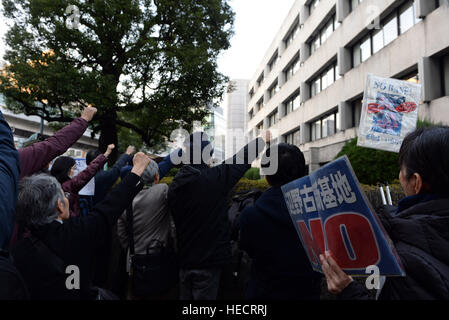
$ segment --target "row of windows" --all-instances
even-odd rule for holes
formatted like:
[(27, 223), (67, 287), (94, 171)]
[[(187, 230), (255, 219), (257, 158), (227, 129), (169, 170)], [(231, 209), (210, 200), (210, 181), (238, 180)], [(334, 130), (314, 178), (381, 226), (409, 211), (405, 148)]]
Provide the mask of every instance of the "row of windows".
[[(354, 68), (397, 38), (401, 34), (407, 31), (422, 19), (416, 18), (416, 11), (413, 0), (409, 0), (397, 9), (381, 23), (379, 29), (374, 29), (360, 41), (353, 46), (352, 51), (353, 66)], [(312, 98), (328, 87), (340, 78), (337, 68), (336, 63), (328, 68), (310, 82), (310, 94)], [(316, 36), (310, 44), (312, 52), (322, 45), (339, 25), (334, 14)], [(289, 81), (300, 68), (299, 56), (297, 55), (284, 71), (286, 81)], [(268, 91), (269, 98), (273, 97), (280, 89), (277, 80)], [(269, 63), (270, 70), (273, 68), (279, 59), (277, 51)], [(353, 10), (364, 0), (347, 0), (351, 2), (351, 10)], [(287, 38), (292, 38), (297, 33), (298, 25), (294, 26)], [(256, 113), (263, 108), (263, 98), (258, 104), (254, 111)], [(263, 71), (257, 81), (260, 86), (264, 80), (265, 75)], [(254, 94), (254, 87), (250, 91), (250, 99)], [(286, 111), (291, 109), (286, 107)]]
[(310, 124), (310, 141), (314, 141), (329, 136), (336, 134), (340, 129), (340, 119), (338, 111), (335, 112), (327, 116), (321, 118), (315, 121)]
[(300, 129), (297, 129), (297, 130), (285, 135), (284, 134), (284, 139), (285, 143), (286, 143), (298, 146), (300, 145)]
[(404, 33), (420, 21), (422, 19), (417, 18), (413, 1), (408, 1), (396, 10), (386, 19), (382, 22), (379, 29), (375, 29), (365, 36), (361, 41), (354, 45), (352, 50), (353, 54), (353, 66), (356, 67), (396, 39), (399, 35)]
[(320, 93), (320, 92), (324, 90), (331, 85), (337, 80), (341, 78), (339, 74), (338, 69), (337, 62), (334, 62), (319, 75), (311, 81), (310, 89), (311, 91), (311, 97), (313, 97)]
[(336, 19), (336, 15), (334, 14), (326, 23), (309, 42), (311, 55), (312, 54), (317, 51), (319, 47), (325, 43), (325, 42), (331, 35), (339, 26), (340, 24)]

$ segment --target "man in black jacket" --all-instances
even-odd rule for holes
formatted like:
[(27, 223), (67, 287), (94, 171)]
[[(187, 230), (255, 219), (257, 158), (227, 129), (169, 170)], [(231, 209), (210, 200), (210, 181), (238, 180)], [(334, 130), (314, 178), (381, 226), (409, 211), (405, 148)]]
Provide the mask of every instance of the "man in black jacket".
[[(281, 186), (306, 175), (305, 159), (303, 154), (297, 146), (281, 143), (274, 149), (278, 159), (278, 169), (274, 174), (266, 175), (266, 179), (271, 187), (260, 196), (254, 206), (245, 208), (240, 217), (240, 244), (242, 249), (246, 251), (253, 261), (250, 278), (246, 293), (246, 299), (284, 300), (299, 299), (316, 300), (320, 299), (320, 289), (322, 276), (312, 270), (311, 265), (293, 224), (282, 193)], [(266, 156), (270, 155), (273, 148), (268, 148)]]
[(168, 191), (168, 202), (176, 228), (180, 266), (180, 297), (184, 300), (211, 300), (216, 299), (222, 268), (231, 260), (231, 252), (229, 226), (227, 215), (227, 194), (244, 175), (265, 145), (264, 141), (260, 138), (251, 142), (231, 159), (218, 166), (210, 168), (208, 164), (212, 155), (212, 148), (206, 134), (198, 132), (190, 136), (184, 154), (184, 163), (189, 162), (190, 164), (183, 167), (175, 177)]
[(91, 269), (93, 259), (97, 253), (104, 249), (108, 233), (112, 226), (131, 203), (135, 195), (139, 193), (143, 186), (140, 177), (151, 160), (142, 153), (138, 153), (134, 158), (133, 170), (114, 190), (85, 217), (69, 218), (69, 202), (56, 179), (50, 176), (43, 174), (25, 178), (20, 182), (17, 210), (17, 220), (20, 226), (26, 228), (30, 233), (15, 244), (12, 253), (17, 267), (25, 279), (32, 299), (95, 299), (99, 291), (92, 288), (91, 281)]

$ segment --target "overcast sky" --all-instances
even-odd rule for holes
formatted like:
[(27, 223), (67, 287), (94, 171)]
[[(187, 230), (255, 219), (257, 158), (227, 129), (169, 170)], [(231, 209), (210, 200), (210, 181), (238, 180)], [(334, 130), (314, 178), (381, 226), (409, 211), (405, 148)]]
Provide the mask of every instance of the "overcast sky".
[[(266, 51), (272, 42), (283, 21), (286, 17), (295, 0), (231, 0), (230, 3), (236, 14), (234, 27), (235, 33), (231, 41), (231, 48), (220, 55), (219, 64), (220, 71), (232, 79), (251, 79), (257, 68), (264, 56)], [(4, 52), (4, 42), (3, 38), (6, 28), (3, 18), (0, 15), (0, 57), (2, 57)]]
[(231, 48), (222, 54), (219, 60), (219, 68), (221, 72), (233, 79), (251, 79), (284, 20), (296, 0), (231, 0), (230, 3), (236, 14), (234, 26), (235, 33), (231, 41)]

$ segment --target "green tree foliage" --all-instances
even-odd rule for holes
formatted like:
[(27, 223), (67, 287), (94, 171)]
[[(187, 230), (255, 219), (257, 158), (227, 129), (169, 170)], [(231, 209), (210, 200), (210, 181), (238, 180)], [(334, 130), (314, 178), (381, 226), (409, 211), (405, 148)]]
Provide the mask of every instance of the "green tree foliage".
[[(163, 145), (174, 129), (182, 127), (190, 131), (193, 121), (202, 121), (210, 112), (208, 105), (219, 100), (226, 89), (227, 78), (217, 71), (217, 58), (219, 53), (229, 47), (233, 26), (234, 14), (226, 0), (3, 0), (3, 15), (13, 23), (6, 35), (7, 50), (4, 58), (7, 64), (0, 75), (0, 90), (7, 98), (8, 107), (13, 111), (42, 117), (49, 122), (68, 122), (78, 115), (84, 106), (91, 104), (99, 110), (92, 127), (95, 133), (100, 132), (100, 149), (105, 149), (109, 143), (117, 143), (117, 133), (133, 141), (138, 138), (151, 148)], [(78, 21), (74, 28), (68, 28), (66, 22)], [(79, 17), (74, 10), (67, 11), (74, 4), (79, 10)]]
[(251, 180), (259, 180), (261, 179), (260, 175), (260, 171), (259, 168), (251, 168), (245, 173), (244, 178)]
[(391, 183), (398, 178), (399, 171), (398, 154), (390, 152), (371, 149), (357, 146), (357, 138), (354, 138), (346, 143), (337, 157), (347, 155), (349, 159), (357, 177), (361, 183), (371, 185), (387, 182)]

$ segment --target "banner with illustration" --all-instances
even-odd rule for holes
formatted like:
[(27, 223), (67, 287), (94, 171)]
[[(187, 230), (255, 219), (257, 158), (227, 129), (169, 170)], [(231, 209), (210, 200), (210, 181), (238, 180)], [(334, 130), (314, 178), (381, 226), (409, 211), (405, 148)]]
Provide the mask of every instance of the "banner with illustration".
[(403, 276), (404, 272), (397, 254), (390, 240), (378, 218), (364, 194), (350, 164), (348, 158), (344, 156), (304, 177), (282, 186), (282, 191), (293, 223), (314, 270), (322, 272), (319, 257), (326, 250), (330, 250), (338, 265), (349, 275), (366, 275), (366, 267), (373, 265), (379, 267), (380, 275), (397, 276)]
[(394, 152), (399, 152), (402, 143), (406, 135), (416, 129), (418, 117), (418, 107), (420, 103), (421, 95), (421, 85), (410, 82), (387, 78), (383, 78), (368, 74), (366, 84), (364, 95), (358, 137), (358, 146), (371, 148)]

